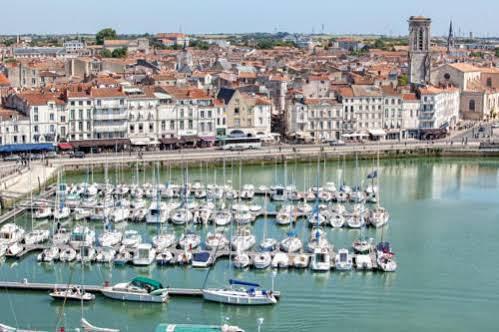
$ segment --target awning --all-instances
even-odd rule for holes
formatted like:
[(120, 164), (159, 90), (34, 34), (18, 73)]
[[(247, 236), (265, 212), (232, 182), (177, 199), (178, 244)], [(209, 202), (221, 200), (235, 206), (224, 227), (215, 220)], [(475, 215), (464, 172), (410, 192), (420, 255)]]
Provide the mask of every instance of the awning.
[(72, 150), (73, 148), (73, 146), (69, 143), (59, 143), (58, 145), (58, 149), (63, 150)]
[(197, 136), (183, 136), (180, 138), (180, 142), (183, 143), (197, 143), (199, 141), (199, 137)]
[(4, 145), (0, 146), (0, 153), (10, 153), (31, 152), (40, 152), (53, 151), (54, 149), (54, 145), (50, 143), (41, 143), (37, 144), (12, 144)]
[(71, 141), (71, 144), (76, 148), (81, 148), (102, 147), (113, 147), (117, 146), (130, 145), (131, 143), (132, 142), (128, 139), (102, 139), (100, 140), (89, 140), (75, 141)]
[(201, 140), (205, 142), (215, 142), (216, 138), (215, 136), (203, 136), (205, 137), (200, 137)]
[(137, 146), (156, 145), (160, 143), (156, 140), (145, 137), (146, 138), (131, 138), (130, 141), (131, 141), (131, 145)]
[(386, 134), (386, 132), (384, 130), (380, 129), (370, 129), (369, 132), (370, 135), (373, 136), (385, 136)]
[(171, 145), (179, 143), (179, 139), (172, 137), (170, 138), (160, 138), (160, 143), (164, 145)]

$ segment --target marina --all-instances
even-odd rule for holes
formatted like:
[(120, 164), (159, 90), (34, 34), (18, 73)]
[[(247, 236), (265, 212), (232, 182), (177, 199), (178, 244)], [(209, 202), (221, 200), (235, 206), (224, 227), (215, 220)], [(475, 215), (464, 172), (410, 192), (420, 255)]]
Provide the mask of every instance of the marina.
[[(84, 290), (97, 294), (95, 300), (83, 306), (84, 317), (98, 326), (154, 330), (154, 326), (165, 321), (213, 323), (227, 323), (219, 316), (230, 317), (230, 325), (236, 325), (248, 331), (254, 330), (259, 316), (265, 319), (264, 330), (283, 331), (300, 325), (297, 318), (302, 311), (319, 323), (310, 330), (318, 331), (327, 326), (319, 322), (325, 313), (316, 310), (319, 305), (345, 309), (332, 314), (335, 320), (346, 320), (350, 326), (386, 326), (387, 320), (366, 315), (360, 321), (349, 319), (350, 314), (375, 302), (389, 316), (404, 314), (394, 306), (397, 301), (409, 298), (418, 303), (417, 296), (403, 291), (415, 283), (420, 285), (425, 279), (417, 281), (410, 275), (426, 276), (418, 267), (437, 264), (445, 269), (450, 268), (442, 257), (444, 243), (459, 238), (455, 225), (465, 219), (453, 216), (452, 222), (444, 218), (434, 199), (459, 202), (456, 212), (469, 207), (469, 195), (478, 195), (474, 188), (485, 179), (491, 186), (479, 197), (493, 197), (497, 189), (495, 182), (498, 165), (493, 159), (481, 162), (442, 160), (383, 161), (378, 169), (373, 161), (356, 163), (339, 161), (320, 164), (318, 173), (317, 163), (259, 166), (234, 165), (225, 167), (226, 177), (223, 181), (223, 168), (189, 166), (189, 181), (181, 169), (172, 169), (171, 177), (180, 188), (185, 181), (198, 189), (198, 199), (194, 189), (183, 205), (193, 214), (200, 213), (207, 200), (199, 186), (205, 189), (211, 184), (229, 183), (237, 192), (234, 198), (215, 201), (215, 212), (223, 202), (233, 217), (248, 212), (254, 221), (238, 223), (233, 219), (229, 224), (217, 227), (213, 220), (175, 224), (169, 217), (162, 223), (125, 220), (113, 224), (113, 230), (122, 234), (133, 230), (142, 236), (142, 243), (152, 243), (160, 234), (175, 234), (175, 242), (167, 248), (172, 257), (165, 266), (154, 261), (147, 265), (134, 265), (131, 257), (121, 265), (114, 262), (100, 263), (95, 259), (81, 264), (75, 257), (72, 263), (55, 259), (48, 263), (38, 261), (38, 256), (46, 250), (57, 247), (60, 252), (71, 251), (71, 244), (53, 245), (52, 237), (41, 243), (23, 246), (22, 250), (3, 259), (0, 269), (2, 299), (0, 303), (7, 311), (11, 305), (18, 313), (24, 300), (34, 310), (51, 302), (47, 292), (70, 285), (81, 285)], [(312, 208), (307, 213), (297, 214), (292, 222), (283, 225), (277, 221), (280, 212), (293, 214), (297, 209), (282, 208), (286, 205), (302, 206), (303, 201), (271, 199), (270, 187), (277, 183), (280, 187), (296, 186), (298, 195), (313, 192), (314, 187), (326, 188), (328, 182), (342, 183), (341, 177), (354, 188), (358, 178), (364, 194), (372, 183), (368, 176), (376, 169), (380, 170), (380, 204), (391, 215), (388, 224), (382, 227), (354, 227), (323, 224), (317, 237), (315, 224), (324, 218), (314, 217), (314, 211), (330, 211), (340, 203), (321, 193), (323, 201), (305, 200)], [(232, 278), (254, 282), (269, 289), (274, 282), (279, 301), (271, 307), (237, 307), (202, 301), (203, 289), (218, 289)], [(162, 282), (172, 298), (160, 306), (110, 300), (98, 294), (105, 284), (114, 285), (129, 281), (141, 274)], [(15, 217), (4, 220), (3, 226), (12, 223), (19, 225), (27, 234), (34, 230), (52, 230), (57, 221), (53, 218), (35, 219), (35, 213), (43, 206), (59, 207), (60, 198), (53, 185), (51, 194), (42, 198), (34, 196), (32, 205), (29, 198), (17, 205), (22, 209)], [(92, 220), (89, 216), (76, 220), (82, 206), (71, 206), (69, 217), (62, 219), (61, 224), (70, 234), (79, 224), (94, 232), (96, 256), (100, 253), (100, 237), (106, 231), (104, 219)], [(61, 176), (69, 191), (64, 195), (65, 203), (69, 203), (70, 190), (86, 182), (104, 188), (106, 173), (94, 172), (90, 170), (81, 174)], [(133, 170), (117, 170), (113, 168), (106, 174), (113, 191), (127, 184), (130, 188), (128, 194), (113, 201), (134, 200), (131, 193), (138, 174)], [(388, 240), (392, 246), (398, 266), (395, 272), (381, 273), (376, 255), (378, 245)], [(170, 183), (170, 168), (163, 168), (158, 178), (153, 168), (139, 174), (141, 188), (145, 182), (152, 188)], [(240, 229), (248, 229), (255, 238), (254, 245), (242, 253), (237, 250), (229, 250), (233, 237)], [(427, 242), (435, 259), (421, 252), (422, 228), (439, 233), (438, 242)], [(81, 316), (79, 305), (65, 305), (66, 326), (76, 326)], [(448, 300), (433, 289), (442, 284), (444, 279), (436, 275), (432, 285), (422, 292), (439, 303)], [(17, 326), (50, 327), (49, 321), (40, 314), (28, 322), (17, 316)], [(180, 247), (180, 239), (188, 230), (200, 237), (196, 248)], [(301, 240), (301, 248), (295, 252), (284, 252), (281, 245), (286, 238)], [(55, 303), (48, 306), (44, 314), (54, 318), (60, 314), (61, 306)], [(354, 213), (356, 204), (348, 195), (344, 203), (346, 215)], [(276, 239), (272, 251), (261, 251), (260, 246), (265, 239)], [(332, 246), (328, 251), (315, 250), (314, 243), (321, 245), (326, 240)], [(181, 197), (161, 197), (161, 203), (183, 202)], [(146, 197), (144, 192), (145, 210), (157, 199), (157, 194)], [(173, 258), (183, 257), (189, 251), (193, 260), (186, 264)], [(2, 323), (16, 327), (14, 316), (8, 314)], [(367, 211), (377, 211), (377, 202), (363, 204)], [(459, 174), (475, 174), (458, 186)], [(222, 227), (228, 242), (213, 236)], [(95, 204), (104, 204), (106, 195), (96, 194)], [(206, 248), (206, 243), (223, 243), (225, 248)], [(251, 192), (240, 196), (238, 187), (255, 192), (250, 200)], [(209, 256), (203, 268), (194, 267), (204, 261), (201, 252)], [(317, 187), (317, 173), (326, 174)], [(268, 185), (268, 191), (258, 191), (261, 185)], [(111, 247), (118, 253), (123, 243)], [(354, 253), (367, 247), (366, 255)], [(432, 217), (435, 212), (441, 217), (438, 222)], [(345, 248), (348, 252), (343, 260), (342, 252)], [(452, 257), (455, 262), (465, 257)], [(241, 260), (242, 268), (234, 266)], [(193, 208), (193, 202), (198, 202), (198, 208)], [(420, 181), (428, 184), (415, 186)], [(426, 311), (421, 306), (414, 310)], [(134, 314), (134, 320), (126, 318)]]

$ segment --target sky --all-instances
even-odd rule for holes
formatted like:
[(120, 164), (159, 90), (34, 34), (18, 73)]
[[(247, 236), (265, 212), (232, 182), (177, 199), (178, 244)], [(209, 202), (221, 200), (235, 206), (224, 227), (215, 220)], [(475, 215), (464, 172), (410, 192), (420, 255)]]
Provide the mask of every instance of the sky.
[(309, 33), (360, 34), (407, 35), (407, 18), (412, 15), (424, 15), (433, 19), (433, 35), (447, 35), (450, 19), (454, 21), (455, 33), (468, 36), (471, 31), (476, 36), (499, 36), (499, 26), (495, 17), (499, 11), (499, 0), (475, 0), (462, 5), (463, 1), (449, 0), (289, 0), (152, 0), (30, 0), (10, 1), (0, 0), (0, 6), (7, 10), (0, 19), (0, 34), (19, 34), (34, 33), (38, 34), (93, 33), (105, 27), (112, 27), (119, 33), (154, 33), (159, 32), (218, 33), (271, 32), (280, 31)]

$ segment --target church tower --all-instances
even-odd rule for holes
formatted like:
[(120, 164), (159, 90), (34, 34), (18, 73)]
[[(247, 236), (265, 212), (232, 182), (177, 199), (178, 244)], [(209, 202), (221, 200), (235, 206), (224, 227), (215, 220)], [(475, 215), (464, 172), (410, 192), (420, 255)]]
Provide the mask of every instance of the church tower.
[(409, 82), (413, 85), (418, 86), (430, 84), (431, 58), (431, 19), (419, 16), (411, 16), (408, 22), (409, 22)]
[(449, 54), (454, 48), (455, 46), (454, 34), (453, 31), (453, 27), (452, 20), (450, 23), (448, 39), (447, 40), (447, 50)]

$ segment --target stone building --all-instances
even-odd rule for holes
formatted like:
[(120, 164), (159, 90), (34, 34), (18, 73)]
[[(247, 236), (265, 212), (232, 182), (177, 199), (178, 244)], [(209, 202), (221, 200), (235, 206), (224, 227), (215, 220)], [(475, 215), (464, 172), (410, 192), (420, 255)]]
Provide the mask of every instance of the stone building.
[(409, 82), (414, 85), (426, 85), (430, 83), (431, 61), (431, 19), (419, 16), (411, 16), (409, 20)]

